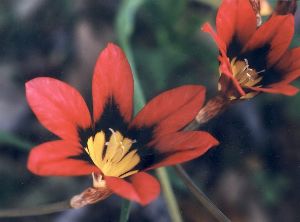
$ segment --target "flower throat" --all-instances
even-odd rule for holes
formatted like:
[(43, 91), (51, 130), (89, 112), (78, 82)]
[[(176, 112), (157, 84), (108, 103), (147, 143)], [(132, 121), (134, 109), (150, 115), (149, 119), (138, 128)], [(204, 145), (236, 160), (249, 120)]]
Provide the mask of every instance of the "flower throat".
[[(140, 162), (140, 158), (138, 154), (136, 149), (130, 149), (132, 145), (136, 141), (125, 137), (118, 131), (110, 130), (112, 133), (108, 142), (105, 141), (105, 133), (102, 131), (98, 132), (94, 137), (92, 136), (88, 139), (87, 143), (87, 147), (85, 147), (85, 150), (92, 160), (95, 165), (100, 169), (103, 175), (97, 176), (97, 180), (101, 181), (103, 176), (111, 176), (123, 178), (129, 176), (138, 172), (138, 170), (133, 170), (136, 165)], [(93, 176), (95, 180), (95, 175), (93, 175)]]
[(234, 76), (243, 87), (252, 87), (259, 83), (262, 79), (264, 77), (258, 75), (261, 73), (266, 71), (264, 70), (262, 70), (258, 72), (254, 69), (250, 68), (249, 64), (247, 59), (241, 60), (237, 60), (236, 56), (235, 58), (232, 59), (231, 64), (231, 68)]

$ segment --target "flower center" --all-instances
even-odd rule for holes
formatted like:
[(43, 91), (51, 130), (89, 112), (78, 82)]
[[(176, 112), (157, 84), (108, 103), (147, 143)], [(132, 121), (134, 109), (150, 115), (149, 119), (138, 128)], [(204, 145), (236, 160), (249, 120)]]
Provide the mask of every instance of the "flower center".
[(92, 136), (87, 140), (87, 147), (85, 147), (85, 150), (88, 154), (94, 163), (101, 171), (103, 175), (97, 175), (93, 174), (94, 185), (96, 187), (99, 186), (102, 188), (104, 181), (102, 180), (103, 175), (124, 178), (138, 172), (138, 170), (132, 170), (141, 161), (136, 149), (130, 149), (133, 143), (137, 142), (134, 140), (124, 137), (119, 131), (110, 130), (112, 133), (108, 142), (105, 141), (105, 133), (103, 131), (98, 132), (94, 137)]
[(259, 83), (262, 79), (262, 76), (259, 76), (259, 73), (261, 73), (265, 71), (266, 70), (262, 70), (258, 72), (256, 70), (249, 67), (248, 61), (247, 59), (241, 60), (237, 60), (236, 56), (235, 58), (232, 59), (231, 64), (231, 68), (234, 76), (243, 88), (244, 87), (250, 87), (254, 86)]

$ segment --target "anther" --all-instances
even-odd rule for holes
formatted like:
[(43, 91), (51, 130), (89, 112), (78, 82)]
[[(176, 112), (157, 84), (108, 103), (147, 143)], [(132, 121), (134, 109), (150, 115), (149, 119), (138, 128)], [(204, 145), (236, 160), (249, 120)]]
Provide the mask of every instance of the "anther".
[(262, 73), (266, 71), (266, 69), (264, 69), (258, 72), (257, 73), (257, 74)]

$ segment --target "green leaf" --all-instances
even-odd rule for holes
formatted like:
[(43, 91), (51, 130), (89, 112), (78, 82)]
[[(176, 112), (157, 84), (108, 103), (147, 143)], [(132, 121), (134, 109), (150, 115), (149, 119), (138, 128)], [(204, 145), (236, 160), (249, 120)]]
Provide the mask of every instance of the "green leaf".
[(116, 20), (116, 30), (119, 42), (122, 44), (126, 43), (130, 38), (134, 30), (134, 21), (136, 13), (139, 8), (145, 1), (146, 0), (123, 0), (120, 7), (118, 13)]

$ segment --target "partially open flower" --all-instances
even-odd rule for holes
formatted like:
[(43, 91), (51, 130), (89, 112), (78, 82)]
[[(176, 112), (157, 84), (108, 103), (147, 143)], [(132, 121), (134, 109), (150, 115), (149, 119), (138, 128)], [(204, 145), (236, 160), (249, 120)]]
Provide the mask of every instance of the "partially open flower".
[(209, 133), (199, 131), (179, 132), (182, 128), (192, 121), (203, 103), (205, 94), (205, 88), (201, 86), (189, 85), (183, 86), (164, 92), (153, 99), (132, 119), (133, 101), (133, 79), (129, 64), (122, 50), (115, 45), (109, 44), (101, 53), (94, 71), (92, 86), (93, 115), (92, 119), (89, 110), (84, 100), (77, 90), (63, 82), (52, 78), (36, 78), (26, 83), (26, 94), (29, 105), (42, 125), (59, 137), (59, 140), (44, 143), (36, 147), (31, 151), (28, 162), (28, 168), (35, 174), (46, 176), (66, 176), (93, 175), (93, 187), (87, 189), (81, 194), (74, 197), (71, 203), (72, 207), (79, 207), (101, 200), (114, 193), (144, 205), (155, 199), (159, 193), (159, 185), (156, 179), (143, 171), (155, 168), (179, 163), (190, 160), (199, 156), (218, 143)]
[(231, 100), (252, 98), (260, 92), (277, 93), (287, 95), (293, 95), (297, 93), (299, 89), (289, 84), (294, 80), (300, 76), (300, 47), (292, 49), (288, 49), (294, 33), (294, 17), (292, 13), (294, 8), (289, 4), (284, 4), (279, 9), (287, 13), (283, 15), (275, 12), (267, 21), (257, 28), (256, 14), (248, 0), (223, 0), (217, 14), (216, 23), (217, 32), (216, 33), (208, 23), (203, 26), (202, 30), (211, 34), (217, 45), (220, 51), (219, 59), (220, 63), (219, 69), (220, 73), (219, 87), (218, 88), (221, 93)]

